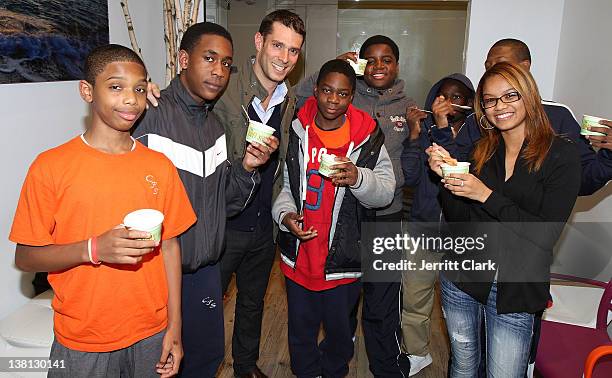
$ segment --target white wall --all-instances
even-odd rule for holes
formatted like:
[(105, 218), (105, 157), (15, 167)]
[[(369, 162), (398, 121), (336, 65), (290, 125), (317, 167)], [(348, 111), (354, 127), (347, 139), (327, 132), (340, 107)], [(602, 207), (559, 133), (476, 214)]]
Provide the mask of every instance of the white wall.
[[(561, 32), (563, 36), (560, 40), (553, 98), (557, 101), (570, 105), (576, 117), (581, 118), (584, 113), (612, 119), (612, 79), (610, 68), (612, 64), (612, 52), (609, 48), (612, 32), (609, 22), (609, 17), (612, 13), (612, 3), (608, 0), (589, 0), (588, 3), (580, 0), (565, 0), (565, 4)], [(575, 207), (572, 220), (575, 227), (568, 230), (568, 236), (560, 246), (553, 268), (559, 271), (609, 280), (612, 269), (610, 246), (612, 242), (612, 184), (609, 183), (606, 187), (591, 196), (579, 198)]]
[(305, 15), (299, 12), (298, 13), (304, 20), (307, 34), (304, 49), (304, 61), (305, 65), (303, 73), (306, 77), (319, 70), (324, 63), (337, 56), (336, 51), (337, 20), (338, 16), (337, 2), (328, 0), (301, 0), (296, 3), (303, 5), (305, 10)]
[(546, 99), (552, 99), (557, 61), (558, 50), (563, 12), (564, 0), (515, 0), (511, 1), (489, 0), (471, 0), (466, 55), (466, 74), (476, 86), (484, 71), (484, 63), (488, 51), (492, 44), (501, 38), (516, 38), (522, 40), (529, 46), (532, 56), (532, 73), (538, 84), (542, 97)]
[(562, 25), (562, 38), (559, 45), (558, 61), (554, 91), (555, 100), (565, 103), (572, 104), (572, 108), (578, 117), (586, 113), (612, 119), (612, 52), (610, 48), (612, 41), (612, 29), (610, 23), (610, 16), (612, 16), (612, 0), (589, 0), (588, 4), (580, 0), (565, 0), (565, 7)]
[[(0, 85), (0, 112), (3, 131), (2, 149), (0, 149), (0, 161), (2, 165), (3, 184), (0, 190), (0, 270), (0, 318), (20, 305), (32, 294), (31, 275), (22, 273), (14, 268), (14, 244), (7, 240), (22, 183), (29, 166), (38, 153), (62, 143), (81, 132), (88, 113), (86, 105), (79, 97), (76, 81), (58, 82)], [(151, 75), (158, 83), (163, 80), (165, 56), (163, 40), (163, 27), (161, 23), (161, 2), (154, 2), (147, 0), (132, 0), (129, 4), (141, 48)], [(118, 1), (109, 1), (109, 25), (111, 42), (130, 46), (123, 15)]]
[(227, 28), (232, 36), (234, 48), (234, 65), (241, 66), (248, 57), (256, 54), (254, 39), (254, 35), (258, 30), (263, 17), (268, 13), (267, 3), (260, 1), (253, 4), (249, 4), (242, 2), (232, 2), (229, 11), (227, 11)]

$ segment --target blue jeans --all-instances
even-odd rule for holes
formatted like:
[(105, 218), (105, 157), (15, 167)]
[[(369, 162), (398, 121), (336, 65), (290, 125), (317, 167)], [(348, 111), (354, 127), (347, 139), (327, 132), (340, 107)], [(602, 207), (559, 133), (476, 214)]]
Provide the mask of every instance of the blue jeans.
[(454, 285), (451, 281), (440, 275), (442, 299), (442, 304), (451, 345), (452, 362), (449, 370), (451, 378), (470, 378), (477, 377), (481, 354), (480, 349), (480, 325), (484, 315), (486, 337), (487, 377), (523, 378), (527, 369), (534, 319), (534, 314), (522, 313), (498, 314), (496, 308), (497, 288), (495, 282), (492, 286), (486, 305), (480, 303)]

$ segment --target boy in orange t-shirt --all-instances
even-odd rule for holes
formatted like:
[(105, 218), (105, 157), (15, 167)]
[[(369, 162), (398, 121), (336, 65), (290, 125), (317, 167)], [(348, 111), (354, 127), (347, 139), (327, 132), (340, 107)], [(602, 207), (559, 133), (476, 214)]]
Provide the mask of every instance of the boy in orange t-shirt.
[[(180, 248), (176, 237), (190, 227), (196, 219), (175, 167), (164, 155), (149, 149), (130, 137), (130, 129), (145, 109), (147, 84), (145, 65), (132, 50), (118, 45), (106, 45), (93, 50), (85, 62), (85, 79), (79, 82), (80, 96), (91, 105), (92, 116), (86, 132), (62, 145), (40, 154), (32, 164), (25, 179), (9, 239), (17, 243), (15, 265), (23, 271), (47, 271), (55, 295), (53, 300), (55, 337), (49, 360), (58, 362), (59, 369), (50, 369), (49, 376), (75, 377), (106, 376), (169, 377), (178, 372), (183, 353), (181, 339), (181, 265)], [(130, 230), (120, 224), (126, 214), (141, 208), (156, 209), (164, 214), (161, 243), (151, 240), (148, 232)]]

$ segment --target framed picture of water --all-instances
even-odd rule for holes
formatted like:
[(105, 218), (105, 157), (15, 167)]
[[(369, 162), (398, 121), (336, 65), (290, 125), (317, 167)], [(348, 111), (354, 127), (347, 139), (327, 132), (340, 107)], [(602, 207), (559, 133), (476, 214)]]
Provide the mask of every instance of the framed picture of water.
[(77, 80), (82, 78), (82, 69), (85, 58), (92, 49), (109, 42), (108, 18), (108, 0), (0, 0), (0, 84), (13, 83)]

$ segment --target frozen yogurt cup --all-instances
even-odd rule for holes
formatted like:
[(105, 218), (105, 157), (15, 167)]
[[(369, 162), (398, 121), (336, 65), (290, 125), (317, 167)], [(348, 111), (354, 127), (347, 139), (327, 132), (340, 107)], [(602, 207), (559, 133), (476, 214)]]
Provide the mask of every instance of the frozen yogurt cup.
[(601, 120), (606, 120), (603, 118), (588, 115), (584, 115), (581, 125), (581, 130), (580, 134), (583, 135), (601, 136), (605, 136), (605, 134), (587, 129), (592, 126), (598, 127), (602, 127), (606, 128), (609, 127), (598, 123)]
[(124, 218), (123, 225), (129, 229), (148, 232), (151, 234), (150, 240), (155, 240), (159, 242), (161, 239), (162, 224), (165, 216), (160, 211), (153, 209), (140, 209), (127, 214)]
[(338, 170), (333, 168), (336, 165), (341, 163), (335, 160), (336, 156), (332, 154), (327, 154), (323, 153), (321, 157), (319, 169), (319, 173), (324, 176), (328, 177), (333, 174), (337, 173)]
[(443, 174), (444, 178), (445, 177), (452, 173), (469, 173), (469, 169), (470, 163), (468, 162), (457, 162), (457, 165), (454, 166), (446, 163), (442, 164), (441, 167)]
[(265, 145), (264, 139), (268, 137), (272, 136), (275, 130), (274, 128), (257, 121), (249, 120), (249, 125), (246, 136), (246, 141), (251, 143), (256, 142), (260, 144)]
[(365, 59), (357, 59), (357, 63), (350, 59), (347, 59), (347, 60), (355, 72), (357, 76), (363, 76), (365, 72), (365, 69), (367, 65), (367, 60)]

